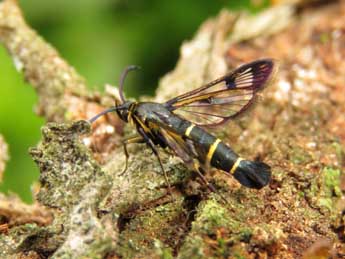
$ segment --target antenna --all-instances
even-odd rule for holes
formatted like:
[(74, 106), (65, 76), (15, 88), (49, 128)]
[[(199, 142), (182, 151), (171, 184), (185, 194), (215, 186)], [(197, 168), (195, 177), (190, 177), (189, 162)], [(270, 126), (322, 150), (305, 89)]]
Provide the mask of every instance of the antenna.
[(92, 123), (100, 117), (108, 113), (119, 110), (126, 108), (123, 106), (114, 106), (101, 112), (90, 119), (88, 120), (91, 124)]
[(119, 88), (119, 92), (122, 104), (126, 101), (125, 100), (123, 92), (124, 82), (129, 72), (135, 70), (141, 69), (141, 67), (135, 65), (131, 65), (127, 67), (126, 67), (124, 71), (122, 73), (120, 79)]

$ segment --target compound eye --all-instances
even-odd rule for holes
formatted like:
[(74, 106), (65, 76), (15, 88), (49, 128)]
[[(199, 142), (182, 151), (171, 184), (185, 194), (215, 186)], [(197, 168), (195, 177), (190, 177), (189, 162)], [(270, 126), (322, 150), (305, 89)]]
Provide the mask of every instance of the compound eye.
[(121, 114), (122, 119), (127, 122), (128, 122), (128, 112), (126, 111), (122, 111)]

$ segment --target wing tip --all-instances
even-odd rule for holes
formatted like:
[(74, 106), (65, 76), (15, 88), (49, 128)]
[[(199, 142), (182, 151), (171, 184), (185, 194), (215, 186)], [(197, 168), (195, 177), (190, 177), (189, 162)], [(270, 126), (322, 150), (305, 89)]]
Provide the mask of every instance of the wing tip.
[(271, 80), (274, 76), (276, 69), (277, 71), (276, 60), (269, 58), (261, 58), (263, 59), (258, 59), (251, 62), (246, 63), (240, 66), (231, 73), (229, 74), (228, 78), (224, 78), (228, 89), (233, 88), (231, 89), (241, 88), (252, 89), (258, 91), (264, 88)]
[(251, 62), (253, 63), (248, 63), (251, 65), (253, 72), (253, 86), (252, 86), (255, 91), (259, 91), (265, 88), (272, 80), (277, 70), (277, 66), (274, 64), (276, 63), (273, 59), (267, 58), (263, 58), (265, 59), (261, 59)]

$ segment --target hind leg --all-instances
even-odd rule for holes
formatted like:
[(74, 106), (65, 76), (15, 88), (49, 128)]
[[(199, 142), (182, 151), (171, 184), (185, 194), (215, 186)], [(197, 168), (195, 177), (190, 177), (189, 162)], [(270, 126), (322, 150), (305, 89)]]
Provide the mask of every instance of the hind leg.
[(197, 173), (198, 175), (210, 191), (215, 193), (221, 197), (226, 204), (228, 204), (228, 202), (224, 196), (220, 194), (214, 186), (209, 182), (208, 181), (205, 177), (202, 171), (203, 171), (198, 162), (194, 162), (193, 165), (194, 169)]

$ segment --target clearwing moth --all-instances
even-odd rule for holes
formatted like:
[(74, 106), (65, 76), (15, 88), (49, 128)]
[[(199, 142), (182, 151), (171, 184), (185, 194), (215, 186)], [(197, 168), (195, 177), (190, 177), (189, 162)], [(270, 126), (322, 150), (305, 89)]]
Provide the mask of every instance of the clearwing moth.
[(260, 189), (269, 183), (271, 175), (270, 166), (262, 162), (246, 160), (238, 155), (226, 144), (208, 132), (207, 128), (222, 125), (244, 113), (254, 103), (258, 92), (264, 88), (272, 76), (275, 66), (272, 59), (262, 59), (245, 64), (221, 77), (207, 84), (173, 98), (163, 103), (129, 101), (124, 98), (123, 89), (125, 78), (129, 71), (139, 68), (135, 66), (128, 66), (121, 76), (119, 92), (121, 101), (114, 106), (98, 114), (89, 120), (90, 124), (98, 118), (110, 112), (117, 112), (118, 116), (125, 122), (129, 122), (135, 126), (138, 134), (134, 137), (123, 141), (126, 158), (126, 172), (128, 160), (127, 144), (134, 143), (146, 143), (157, 157), (167, 182), (170, 191), (170, 185), (165, 172), (157, 147), (168, 148), (177, 156), (181, 158), (187, 166), (197, 172), (210, 189), (214, 191), (213, 187), (209, 184), (203, 174), (211, 166), (223, 171), (228, 175), (232, 175), (244, 186), (251, 188)]

